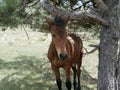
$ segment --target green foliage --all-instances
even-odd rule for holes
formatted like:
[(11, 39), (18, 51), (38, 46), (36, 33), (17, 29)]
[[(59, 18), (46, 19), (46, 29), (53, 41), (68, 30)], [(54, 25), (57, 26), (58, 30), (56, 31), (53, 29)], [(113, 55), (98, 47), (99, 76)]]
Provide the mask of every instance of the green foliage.
[(46, 17), (50, 17), (52, 15), (48, 15), (48, 14), (43, 8), (39, 7), (40, 8), (36, 7), (39, 5), (35, 5), (37, 6), (34, 6), (30, 8), (26, 8), (26, 11), (24, 12), (29, 13), (25, 16), (28, 17), (30, 16), (30, 18), (26, 20), (25, 21), (26, 24), (30, 24), (30, 26), (34, 31), (38, 30), (36, 31), (45, 31), (47, 29), (46, 22)]
[[(24, 24), (29, 24), (30, 26), (31, 29), (32, 27), (33, 31), (36, 31), (47, 32), (47, 28), (48, 30), (46, 23), (46, 17), (49, 18), (51, 18), (51, 15), (46, 12), (48, 11), (46, 11), (41, 7), (40, 7), (39, 3), (36, 4), (32, 6), (31, 4), (31, 7), (24, 7), (23, 11), (24, 9), (24, 13), (20, 11), (19, 12), (20, 14), (18, 15), (24, 16), (23, 23)], [(27, 14), (24, 14), (25, 13)]]
[(5, 26), (12, 26), (12, 25), (16, 26), (18, 23), (19, 18), (17, 14), (16, 10), (19, 4), (20, 0), (3, 0), (1, 1), (0, 2), (0, 25)]

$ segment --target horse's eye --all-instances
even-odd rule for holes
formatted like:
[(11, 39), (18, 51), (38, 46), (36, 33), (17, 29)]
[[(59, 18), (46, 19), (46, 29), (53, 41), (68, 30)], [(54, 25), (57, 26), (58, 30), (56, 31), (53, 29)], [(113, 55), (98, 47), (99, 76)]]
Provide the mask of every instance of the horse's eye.
[(52, 37), (55, 37), (55, 34), (52, 34)]

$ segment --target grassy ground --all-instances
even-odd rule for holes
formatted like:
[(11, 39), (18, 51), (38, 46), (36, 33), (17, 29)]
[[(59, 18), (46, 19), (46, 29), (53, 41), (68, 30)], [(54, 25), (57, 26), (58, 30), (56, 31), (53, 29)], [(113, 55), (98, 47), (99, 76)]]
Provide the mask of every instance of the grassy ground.
[[(28, 40), (24, 31), (23, 30), (19, 30), (15, 31), (6, 30), (5, 32), (0, 32), (0, 90), (57, 90), (57, 88), (55, 82), (55, 78), (52, 71), (50, 67), (50, 64), (47, 58), (47, 52), (50, 41), (50, 35), (45, 33), (35, 32), (28, 30), (30, 32), (28, 32), (30, 39)], [(97, 84), (97, 70), (98, 58), (98, 54), (96, 51), (95, 53), (88, 55), (84, 56), (83, 58), (82, 73), (81, 78), (82, 90), (96, 90)], [(91, 40), (87, 41), (84, 41), (84, 47), (85, 47), (89, 50), (93, 49), (89, 47), (88, 48), (88, 44), (94, 44), (98, 43), (98, 40)], [(61, 72), (63, 85), (64, 90), (66, 90), (64, 83), (65, 77), (64, 72), (61, 68)], [(72, 75), (71, 78), (72, 80)]]

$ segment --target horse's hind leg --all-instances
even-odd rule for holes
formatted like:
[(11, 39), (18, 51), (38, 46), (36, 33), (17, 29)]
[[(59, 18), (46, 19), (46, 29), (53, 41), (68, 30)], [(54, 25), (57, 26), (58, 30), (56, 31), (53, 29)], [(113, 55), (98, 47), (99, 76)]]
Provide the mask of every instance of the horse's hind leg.
[(78, 85), (76, 89), (77, 90), (81, 90), (81, 88), (80, 77), (81, 71), (79, 67), (77, 70), (77, 73)]
[(81, 69), (80, 69), (82, 62), (82, 53), (81, 53), (78, 63), (77, 68), (77, 72), (78, 82), (78, 86), (76, 90), (81, 90), (81, 85), (80, 81)]
[(73, 75), (73, 82), (74, 90), (76, 89), (77, 82), (76, 81), (76, 65), (72, 65)]

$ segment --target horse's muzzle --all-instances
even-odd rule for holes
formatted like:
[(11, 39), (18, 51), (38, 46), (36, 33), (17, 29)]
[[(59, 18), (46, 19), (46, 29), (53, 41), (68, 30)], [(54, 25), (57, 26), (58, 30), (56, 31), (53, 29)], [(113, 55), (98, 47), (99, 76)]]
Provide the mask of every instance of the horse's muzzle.
[(61, 60), (65, 60), (68, 56), (68, 54), (67, 53), (63, 54), (65, 53), (60, 53), (59, 57), (60, 57)]

